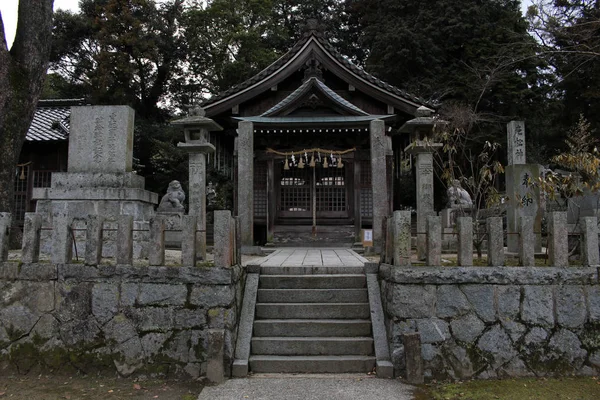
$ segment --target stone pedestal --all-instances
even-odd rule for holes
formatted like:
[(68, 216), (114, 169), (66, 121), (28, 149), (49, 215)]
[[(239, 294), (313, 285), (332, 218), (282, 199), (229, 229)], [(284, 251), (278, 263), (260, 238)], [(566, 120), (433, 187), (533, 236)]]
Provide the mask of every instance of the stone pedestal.
[(506, 184), (508, 201), (507, 218), (507, 231), (508, 229), (507, 242), (508, 252), (515, 253), (519, 253), (519, 236), (514, 233), (519, 233), (519, 222), (521, 217), (529, 217), (533, 218), (533, 230), (535, 234), (535, 252), (541, 252), (541, 224), (543, 211), (540, 205), (540, 198), (539, 187), (532, 184), (538, 182), (540, 170), (540, 166), (536, 164), (517, 164), (515, 165), (509, 165), (505, 168)]
[[(119, 215), (131, 215), (138, 224), (146, 222), (154, 213), (154, 205), (158, 203), (157, 194), (144, 190), (145, 180), (131, 171), (132, 165), (134, 110), (126, 106), (72, 107), (69, 152), (68, 173), (52, 173), (51, 188), (34, 188), (32, 198), (37, 200), (36, 211), (44, 216), (44, 226), (53, 226), (53, 215), (67, 215), (74, 220), (74, 228), (79, 229), (84, 228), (88, 215), (102, 215), (106, 221), (104, 228), (116, 228), (116, 221)], [(115, 237), (114, 232), (104, 235), (103, 257), (111, 257), (115, 255)], [(42, 252), (49, 252), (49, 245), (52, 233), (44, 230), (42, 237)], [(145, 255), (144, 245), (140, 240), (142, 235), (138, 235), (134, 251), (137, 257)], [(76, 244), (79, 254), (83, 255), (85, 247), (84, 235), (76, 234)]]

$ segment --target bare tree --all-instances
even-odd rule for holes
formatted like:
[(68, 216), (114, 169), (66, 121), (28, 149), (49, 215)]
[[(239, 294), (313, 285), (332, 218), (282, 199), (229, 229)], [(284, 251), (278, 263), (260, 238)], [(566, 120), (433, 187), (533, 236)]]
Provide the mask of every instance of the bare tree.
[(47, 69), (51, 45), (53, 6), (54, 0), (20, 0), (18, 10), (18, 23), (15, 39), (10, 51), (5, 38), (4, 25), (0, 13), (0, 177), (0, 211), (11, 212), (13, 207), (15, 170), (27, 132), (33, 118), (37, 103), (39, 99)]

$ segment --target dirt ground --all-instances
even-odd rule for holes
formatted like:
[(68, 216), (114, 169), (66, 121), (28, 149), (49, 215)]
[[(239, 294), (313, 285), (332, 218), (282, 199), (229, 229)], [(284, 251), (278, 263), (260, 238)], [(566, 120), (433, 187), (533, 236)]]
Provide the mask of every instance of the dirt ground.
[(147, 380), (118, 378), (103, 378), (88, 376), (53, 376), (42, 375), (35, 377), (11, 376), (0, 376), (0, 400), (8, 399), (15, 400), (74, 400), (83, 399), (100, 400), (141, 399), (183, 400), (196, 400), (203, 387), (202, 383), (198, 381), (183, 381), (151, 379)]

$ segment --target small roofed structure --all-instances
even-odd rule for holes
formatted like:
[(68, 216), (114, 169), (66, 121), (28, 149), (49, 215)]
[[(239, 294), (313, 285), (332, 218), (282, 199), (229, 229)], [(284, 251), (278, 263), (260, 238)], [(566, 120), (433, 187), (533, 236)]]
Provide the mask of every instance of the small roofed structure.
[(52, 172), (66, 171), (67, 167), (68, 143), (70, 124), (71, 106), (85, 105), (85, 99), (51, 99), (39, 101), (22, 150), (15, 175), (15, 203), (14, 212), (17, 222), (22, 222), (26, 211), (35, 211), (35, 202), (31, 197), (33, 188), (50, 187), (50, 178)]

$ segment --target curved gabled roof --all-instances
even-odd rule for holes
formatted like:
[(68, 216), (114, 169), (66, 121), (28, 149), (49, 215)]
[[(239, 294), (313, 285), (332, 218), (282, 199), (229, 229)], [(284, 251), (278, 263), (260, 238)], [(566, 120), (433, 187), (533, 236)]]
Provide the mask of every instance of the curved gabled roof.
[(426, 101), (418, 97), (414, 96), (371, 75), (355, 65), (340, 53), (317, 31), (310, 31), (284, 55), (269, 66), (251, 78), (203, 102), (203, 106), (209, 117), (214, 116), (250, 99), (276, 85), (301, 68), (308, 59), (316, 58), (330, 70), (342, 79), (365, 93), (410, 115), (415, 115), (417, 108), (426, 105)]
[(314, 90), (318, 91), (325, 97), (338, 107), (353, 115), (360, 115), (365, 116), (369, 114), (346, 100), (333, 91), (316, 77), (310, 77), (297, 89), (283, 100), (261, 115), (263, 117), (269, 117), (276, 116), (290, 110), (297, 102)]

